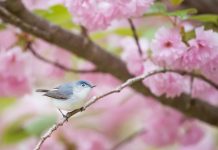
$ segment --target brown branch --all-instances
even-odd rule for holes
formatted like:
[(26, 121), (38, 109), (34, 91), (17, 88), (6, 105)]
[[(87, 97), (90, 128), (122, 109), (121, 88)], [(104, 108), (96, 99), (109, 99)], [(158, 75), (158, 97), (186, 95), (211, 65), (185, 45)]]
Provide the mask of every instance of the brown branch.
[(81, 35), (83, 35), (85, 38), (90, 39), (89, 36), (87, 29), (82, 25), (80, 25)]
[(9, 0), (4, 3), (4, 5), (0, 5), (1, 9), (0, 10), (0, 16), (4, 21), (15, 25), (20, 28), (24, 31), (32, 34), (58, 46), (61, 47), (78, 56), (94, 63), (99, 71), (107, 73), (113, 73), (115, 76), (124, 81), (125, 80), (132, 76), (128, 72), (124, 63), (118, 58), (114, 56), (97, 45), (90, 40), (88, 40), (82, 36), (73, 33), (68, 31), (48, 22), (37, 16), (28, 11), (23, 5), (20, 0)]
[(218, 14), (218, 10), (217, 8), (218, 4), (218, 0), (184, 0), (184, 2), (183, 6), (186, 7), (191, 8), (189, 7), (193, 8), (193, 7), (197, 9), (200, 13), (207, 13)]
[(134, 38), (138, 49), (139, 54), (142, 56), (143, 52), (142, 53), (142, 48), (141, 48), (139, 40), (136, 29), (132, 20), (132, 19), (129, 18), (128, 21), (130, 25), (133, 35)]
[[(83, 107), (75, 110), (71, 112), (67, 113), (66, 118), (65, 118), (51, 128), (48, 132), (44, 134), (34, 150), (39, 150), (44, 142), (46, 141), (46, 139), (50, 137), (53, 133), (55, 131), (66, 122), (67, 122), (68, 119), (79, 112), (85, 111), (87, 108), (94, 104), (101, 99), (107, 96), (112, 94), (121, 92), (123, 89), (133, 84), (134, 83), (149, 77), (156, 74), (160, 73), (164, 73), (167, 71), (165, 70), (157, 70), (150, 73), (147, 73), (133, 78), (129, 79), (125, 82), (116, 88), (100, 95), (96, 97), (97, 96), (95, 96), (89, 100), (89, 102)], [(199, 107), (198, 103), (196, 106), (196, 99), (190, 99), (192, 100), (188, 102), (189, 106), (187, 109), (188, 110), (194, 106), (195, 107)], [(183, 97), (184, 99), (186, 95), (182, 95), (182, 99), (178, 100), (178, 102), (175, 100), (170, 100), (171, 102), (177, 105), (183, 104)], [(164, 97), (162, 97), (161, 100), (162, 103), (166, 103), (168, 100)], [(209, 107), (211, 106), (204, 102), (199, 102), (203, 104), (199, 106), (207, 105), (205, 106)], [(199, 108), (200, 110), (199, 111), (204, 113), (205, 107), (204, 109), (200, 108)], [(217, 116), (218, 114), (218, 108), (216, 107), (213, 108), (216, 110)], [(216, 120), (216, 123), (218, 123), (218, 120)], [(212, 111), (211, 108), (210, 110)], [(159, 98), (158, 96), (157, 98)], [(185, 107), (187, 107), (186, 105)], [(197, 113), (199, 113), (198, 111)]]
[[(112, 74), (113, 75), (122, 81), (124, 81), (132, 77), (128, 71), (124, 62), (119, 59), (103, 49), (91, 41), (86, 39), (82, 36), (74, 34), (48, 22), (37, 16), (28, 11), (22, 4), (21, 0), (8, 0), (0, 3), (0, 16), (2, 20), (11, 24), (12, 24), (26, 32), (34, 35), (47, 41), (63, 48), (77, 55), (94, 63), (99, 71)], [(154, 95), (151, 91), (140, 82), (130, 85), (137, 91), (142, 94), (146, 96), (150, 96), (156, 98), (156, 100), (165, 105), (174, 108), (187, 116), (197, 118), (212, 125), (218, 126), (218, 108), (200, 100), (200, 99), (191, 98), (190, 95), (183, 94), (178, 97), (171, 99), (164, 96), (158, 97)]]
[(128, 143), (134, 139), (138, 137), (146, 132), (145, 129), (142, 129), (132, 134), (121, 141), (111, 148), (110, 150), (116, 150), (124, 145)]
[(68, 72), (77, 73), (84, 73), (82, 74), (87, 73), (95, 73), (99, 71), (97, 69), (89, 70), (81, 70), (69, 68), (57, 62), (49, 60), (50, 59), (45, 58), (35, 51), (33, 47), (31, 42), (29, 42), (28, 44), (27, 42), (27, 47), (28, 49), (35, 57), (44, 62), (54, 66), (60, 69)]

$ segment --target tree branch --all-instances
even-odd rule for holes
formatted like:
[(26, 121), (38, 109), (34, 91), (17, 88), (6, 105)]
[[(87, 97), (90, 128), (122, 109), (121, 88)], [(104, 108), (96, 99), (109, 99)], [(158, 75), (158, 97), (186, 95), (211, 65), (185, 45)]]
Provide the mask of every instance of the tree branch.
[[(74, 34), (48, 22), (37, 16), (28, 11), (23, 5), (20, 0), (6, 0), (6, 2), (0, 2), (0, 16), (2, 20), (11, 24), (15, 25), (24, 31), (34, 35), (47, 41), (63, 48), (77, 55), (94, 63), (99, 71), (112, 74), (113, 75), (122, 81), (124, 81), (132, 77), (128, 71), (124, 62), (123, 62), (118, 58), (107, 52), (103, 49), (91, 41), (79, 35)], [(178, 110), (184, 114), (191, 117), (197, 118), (212, 125), (218, 126), (218, 111), (217, 107), (208, 104), (198, 99), (191, 98), (190, 95), (184, 94), (174, 99), (166, 98), (166, 96), (157, 97), (147, 88), (140, 82), (130, 85), (137, 91), (142, 94), (147, 96), (151, 96), (163, 104), (169, 106)]]
[[(125, 82), (116, 88), (100, 95), (96, 97), (91, 98), (87, 104), (83, 107), (75, 110), (71, 112), (68, 112), (65, 118), (48, 130), (48, 132), (43, 135), (41, 139), (37, 145), (34, 150), (39, 150), (44, 142), (52, 135), (54, 131), (56, 131), (59, 127), (63, 126), (65, 122), (67, 122), (69, 118), (80, 112), (84, 111), (89, 107), (94, 104), (101, 99), (107, 96), (112, 94), (121, 92), (123, 89), (137, 82), (154, 75), (159, 73), (163, 73), (167, 71), (165, 70), (157, 70), (150, 73), (148, 73), (129, 79)], [(214, 117), (215, 114), (212, 113), (216, 113), (217, 118), (218, 116), (218, 108), (216, 107), (214, 107), (204, 102), (196, 100), (197, 99), (189, 99), (189, 103), (185, 103), (182, 101), (186, 99), (186, 95), (182, 94), (181, 99), (177, 100), (169, 100), (164, 97), (164, 96), (160, 99), (163, 104), (167, 103), (168, 104), (169, 102), (181, 108), (182, 111), (184, 108), (185, 107), (186, 109), (186, 111), (192, 111), (189, 109), (194, 107), (196, 111), (198, 108), (198, 112), (194, 112), (193, 115), (196, 115), (196, 113), (201, 115), (205, 113), (206, 112), (207, 114), (205, 115), (210, 115), (211, 113)], [(211, 117), (210, 116), (207, 116), (203, 119), (207, 119)], [(218, 120), (216, 120), (216, 125), (218, 122)], [(185, 105), (187, 104), (189, 104), (189, 105)], [(210, 114), (207, 113), (211, 112), (210, 113)], [(203, 108), (201, 107), (204, 106)], [(211, 109), (213, 108), (214, 110)]]
[(207, 13), (218, 14), (218, 10), (217, 8), (218, 4), (218, 0), (185, 0), (184, 2), (184, 6), (187, 7), (191, 8), (190, 7), (194, 8), (193, 7), (197, 9), (200, 13)]
[(52, 61), (45, 58), (36, 52), (33, 47), (31, 42), (28, 42), (27, 45), (26, 49), (27, 47), (28, 49), (35, 57), (44, 62), (54, 66), (60, 69), (68, 72), (77, 73), (84, 73), (82, 74), (87, 73), (95, 73), (99, 71), (97, 69), (89, 70), (81, 70), (69, 68), (57, 62)]
[(128, 21), (130, 25), (133, 35), (134, 38), (137, 46), (138, 47), (138, 51), (141, 56), (142, 56), (143, 52), (142, 53), (142, 48), (141, 48), (139, 40), (136, 29), (132, 20), (132, 19), (129, 18)]
[(197, 74), (193, 72), (189, 72), (181, 70), (176, 70), (168, 69), (164, 69), (165, 72), (170, 72), (177, 73), (181, 75), (188, 75), (188, 76), (197, 78), (202, 80), (208, 83), (209, 85), (218, 90), (218, 85), (204, 76), (200, 74)]

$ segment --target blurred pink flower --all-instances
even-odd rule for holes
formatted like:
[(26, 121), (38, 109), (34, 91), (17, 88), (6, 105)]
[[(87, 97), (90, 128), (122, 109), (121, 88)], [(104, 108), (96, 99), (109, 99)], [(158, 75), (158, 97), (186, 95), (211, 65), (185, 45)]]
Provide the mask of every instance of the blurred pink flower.
[(200, 141), (204, 137), (204, 133), (203, 129), (200, 125), (199, 126), (200, 122), (192, 121), (193, 120), (188, 120), (184, 122), (180, 130), (181, 132), (179, 134), (179, 143), (182, 145), (186, 145), (186, 146), (190, 145), (194, 145)]
[[(46, 42), (42, 40), (37, 39), (34, 43), (33, 46), (36, 52), (45, 58), (57, 63), (61, 64), (66, 67), (71, 68), (72, 64), (71, 58), (71, 54), (65, 50), (57, 47)], [(30, 65), (31, 67), (34, 66), (37, 68), (37, 72), (36, 70), (33, 70), (33, 76), (37, 77), (38, 78), (43, 78), (47, 77), (60, 78), (64, 76), (65, 75), (65, 71), (51, 64), (49, 64), (40, 60), (31, 54), (30, 55), (31, 61)]]
[(154, 75), (144, 80), (143, 81), (144, 84), (148, 86), (153, 93), (159, 96), (166, 94), (167, 97), (175, 97), (180, 95), (183, 91), (189, 87), (186, 87), (190, 84), (188, 84), (188, 80), (187, 82), (184, 77), (175, 73), (162, 73), (160, 74)]
[(128, 38), (124, 38), (121, 42), (121, 47), (123, 48), (122, 59), (126, 62), (127, 66), (128, 69), (131, 74), (135, 75), (139, 75), (143, 73), (144, 71), (144, 64), (143, 66), (144, 61), (143, 58), (144, 60), (147, 56), (146, 52), (148, 48), (148, 41), (145, 39), (140, 39), (140, 45), (143, 51), (143, 55), (141, 57), (140, 55), (136, 44), (134, 39), (129, 37)]
[(218, 77), (217, 79), (218, 73), (218, 55), (215, 56), (215, 57), (202, 66), (202, 73), (208, 78), (214, 82), (218, 84)]
[(64, 136), (68, 141), (69, 142), (76, 145), (77, 150), (104, 150), (109, 149), (110, 143), (109, 139), (107, 139), (107, 137), (100, 133), (93, 130), (85, 129), (78, 129), (74, 128), (70, 125), (66, 126), (64, 127), (66, 128), (62, 128), (61, 132)]
[(0, 70), (0, 83), (1, 81), (0, 88), (0, 96), (5, 96), (10, 97), (17, 96), (21, 96), (31, 91), (31, 84), (32, 82), (30, 74), (30, 68), (27, 67), (28, 63), (26, 60), (27, 60), (27, 55), (21, 51), (22, 50), (18, 47), (16, 47), (9, 50), (0, 52), (0, 65), (1, 63)]
[(9, 49), (10, 48), (14, 45), (17, 41), (16, 33), (14, 31), (15, 29), (11, 27), (9, 27), (5, 29), (0, 31), (0, 51)]
[(217, 89), (214, 88), (204, 81), (197, 79), (195, 79), (193, 83), (193, 87), (192, 96), (195, 97), (200, 98), (198, 99), (204, 100), (209, 103), (213, 105), (214, 105), (218, 106), (218, 93)]
[(211, 30), (209, 30), (205, 31), (203, 27), (200, 27), (195, 29), (196, 38), (189, 41), (190, 48), (188, 50), (181, 58), (182, 67), (191, 70), (195, 69), (199, 69), (208, 62), (210, 61), (217, 56), (218, 52), (218, 42), (217, 44), (218, 38), (218, 33), (214, 32)]
[(124, 124), (132, 123), (132, 121), (134, 117), (139, 115), (139, 112), (145, 109), (146, 109), (146, 98), (138, 94), (134, 93), (136, 95), (130, 96), (128, 96), (128, 99), (123, 102), (119, 105), (115, 106), (114, 107), (109, 109), (101, 116), (101, 120), (100, 124), (104, 124), (104, 126), (102, 127), (105, 133), (107, 133), (107, 135), (117, 135)]
[[(43, 150), (66, 150), (66, 145), (59, 140), (58, 139), (57, 137), (53, 136), (51, 137), (50, 138), (50, 139), (45, 142), (40, 149)], [(21, 142), (16, 145), (14, 149), (19, 150), (27, 150), (34, 149), (34, 146), (35, 148), (37, 141), (38, 143), (38, 138), (35, 138), (31, 137), (27, 139), (26, 140)]]
[[(111, 74), (103, 73), (88, 73), (86, 74), (81, 74), (80, 77), (82, 79), (87, 80), (96, 85), (98, 89), (98, 90), (103, 91), (104, 91), (109, 88), (119, 85), (121, 82), (116, 78), (112, 75)], [(79, 65), (79, 67), (80, 69), (89, 70), (95, 69), (95, 65), (90, 62), (86, 62)]]
[(183, 122), (184, 121), (184, 117), (180, 114), (179, 113), (172, 110), (172, 109), (165, 108), (161, 107), (163, 106), (157, 105), (150, 108), (146, 108), (150, 110), (150, 111), (145, 119), (145, 132), (142, 136), (142, 139), (148, 144), (156, 146), (164, 146), (175, 143), (176, 141), (178, 136), (177, 135), (178, 130), (180, 126)]
[(180, 145), (182, 146), (178, 149), (181, 150), (215, 150), (217, 149), (216, 145), (216, 141), (214, 140), (214, 136), (212, 132), (213, 131), (208, 130), (206, 134), (197, 142), (195, 144), (187, 145)]
[(159, 29), (155, 35), (155, 37), (152, 41), (151, 46), (152, 54), (152, 58), (154, 62), (164, 67), (170, 66), (174, 65), (174, 63), (187, 49), (186, 45), (182, 42), (182, 37), (181, 37), (179, 29), (173, 28), (168, 29), (164, 27), (163, 27)]
[(112, 0), (94, 1), (90, 0), (86, 0), (80, 1), (82, 0), (76, 0), (72, 1), (70, 0), (66, 0), (66, 1), (65, 5), (68, 7), (69, 11), (73, 14), (75, 18), (74, 18), (76, 22), (80, 23), (85, 26), (90, 30), (104, 29), (110, 25), (113, 20), (132, 17), (135, 16), (139, 16), (143, 14), (153, 2), (153, 0), (118, 0), (114, 1)]

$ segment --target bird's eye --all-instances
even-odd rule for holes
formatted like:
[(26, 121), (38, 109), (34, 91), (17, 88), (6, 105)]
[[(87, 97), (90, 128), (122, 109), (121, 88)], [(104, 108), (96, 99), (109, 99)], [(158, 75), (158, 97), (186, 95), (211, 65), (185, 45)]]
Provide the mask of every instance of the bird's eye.
[(80, 85), (83, 87), (85, 87), (85, 84)]

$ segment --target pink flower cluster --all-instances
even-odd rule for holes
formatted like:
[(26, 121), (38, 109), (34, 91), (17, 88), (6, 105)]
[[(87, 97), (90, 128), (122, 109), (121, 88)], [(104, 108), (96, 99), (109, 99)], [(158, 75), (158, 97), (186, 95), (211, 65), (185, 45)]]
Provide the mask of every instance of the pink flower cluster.
[(0, 51), (0, 83), (1, 81), (0, 88), (0, 96), (8, 97), (18, 96), (22, 96), (24, 92), (25, 93), (30, 92), (31, 86), (31, 76), (29, 70), (27, 69), (28, 67), (28, 62), (25, 60), (27, 59), (27, 55), (24, 55), (19, 47), (16, 47), (7, 51)]
[(45, 9), (49, 7), (50, 6), (57, 4), (63, 3), (64, 0), (45, 0), (47, 1), (41, 0), (22, 0), (22, 1), (27, 8), (31, 10), (40, 9)]
[[(161, 68), (166, 68), (182, 70), (191, 71), (199, 71), (205, 75), (213, 81), (218, 83), (217, 75), (218, 75), (217, 63), (218, 53), (218, 33), (214, 32), (211, 30), (205, 30), (201, 27), (195, 29), (195, 37), (189, 41), (185, 44), (182, 39), (181, 33), (179, 28), (171, 28), (161, 27), (156, 33), (149, 46), (146, 39), (140, 39), (140, 43), (143, 50), (143, 55), (141, 56), (139, 55), (134, 39), (123, 39), (120, 46), (124, 49), (122, 55), (123, 60), (126, 62), (129, 72), (134, 75), (139, 75), (143, 73), (148, 73), (154, 70), (157, 70)], [(184, 92), (189, 92), (190, 86), (190, 80), (175, 73), (169, 73), (167, 74), (160, 74), (156, 75), (144, 80), (144, 84), (149, 87), (152, 92), (159, 96), (165, 94), (169, 97), (174, 97), (179, 95)], [(149, 48), (151, 51), (151, 56), (147, 56)]]
[(194, 69), (202, 69), (203, 65), (204, 65), (214, 59), (218, 54), (218, 33), (214, 32), (211, 30), (205, 31), (203, 27), (202, 27), (195, 29), (196, 38), (193, 39), (189, 41), (189, 48), (183, 56), (181, 61), (182, 63), (182, 67), (193, 70)]
[(196, 70), (203, 69), (203, 66), (211, 61), (216, 57), (218, 53), (217, 48), (218, 50), (218, 43), (217, 45), (218, 37), (218, 33), (214, 32), (211, 30), (206, 31), (203, 27), (200, 27), (195, 29), (195, 38), (188, 41), (188, 44), (185, 44), (182, 40), (181, 33), (180, 35), (180, 30), (177, 28), (162, 28), (158, 30), (151, 44), (152, 56), (153, 61), (159, 65), (164, 67), (171, 68), (182, 68), (188, 70)]
[(187, 47), (182, 41), (182, 37), (181, 37), (179, 29), (175, 28), (169, 29), (163, 27), (159, 29), (155, 35), (154, 39), (152, 41), (151, 45), (152, 55), (153, 61), (159, 65), (166, 67), (165, 66), (173, 65), (173, 64), (178, 58), (182, 56), (187, 49)]
[(175, 143), (179, 143), (184, 146), (194, 145), (199, 142), (200, 142), (204, 135), (204, 131), (202, 127), (199, 123), (192, 120), (186, 120), (186, 118), (177, 112), (173, 110), (164, 108), (158, 105), (153, 105), (153, 107), (149, 109), (148, 107), (148, 113), (146, 118), (145, 116), (145, 123), (146, 121), (145, 128), (146, 132), (144, 133), (142, 137), (145, 142), (149, 144), (157, 146), (161, 146), (161, 147)]
[(113, 20), (115, 20), (132, 17), (142, 15), (149, 7), (153, 2), (153, 0), (115, 0), (117, 1), (111, 0), (66, 0), (65, 4), (74, 17), (74, 20), (88, 28), (90, 30), (104, 29), (110, 25)]

